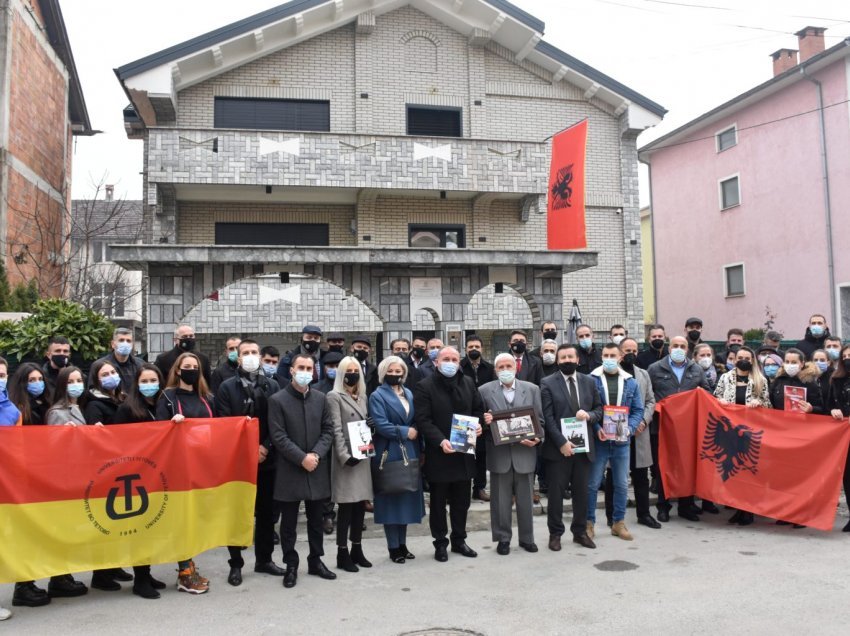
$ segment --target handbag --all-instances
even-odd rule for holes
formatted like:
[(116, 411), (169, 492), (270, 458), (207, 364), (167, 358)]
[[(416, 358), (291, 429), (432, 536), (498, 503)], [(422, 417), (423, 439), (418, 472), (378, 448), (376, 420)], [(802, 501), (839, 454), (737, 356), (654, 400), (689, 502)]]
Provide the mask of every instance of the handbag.
[(403, 444), (399, 443), (402, 454), (402, 460), (387, 461), (389, 453), (388, 449), (384, 450), (380, 457), (380, 462), (376, 465), (372, 463), (372, 474), (373, 490), (376, 495), (394, 495), (418, 491), (421, 485), (420, 470), (420, 463), (418, 458), (410, 459)]

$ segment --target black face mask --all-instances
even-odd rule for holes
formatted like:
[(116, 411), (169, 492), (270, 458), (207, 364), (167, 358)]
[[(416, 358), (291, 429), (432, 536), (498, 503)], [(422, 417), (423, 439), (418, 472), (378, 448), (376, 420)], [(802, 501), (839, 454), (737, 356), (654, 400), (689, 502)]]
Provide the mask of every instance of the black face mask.
[(347, 386), (352, 387), (356, 386), (360, 379), (360, 373), (346, 373), (344, 376), (344, 382)]
[(543, 336), (545, 339), (549, 339), (554, 340), (557, 338), (557, 331), (553, 330), (548, 330), (543, 332)]
[(402, 375), (389, 375), (389, 374), (385, 376), (385, 383), (391, 386), (396, 386), (402, 383)]
[(850, 359), (845, 359), (842, 361), (842, 365), (845, 372), (850, 373)]
[(362, 363), (368, 359), (369, 353), (368, 351), (362, 349), (358, 349), (353, 352), (353, 356)]
[(481, 357), (481, 353), (479, 350), (473, 349), (474, 350), (470, 350), (467, 354), (467, 357), (471, 360), (475, 361), (480, 359)]
[(330, 345), (329, 344), (328, 349), (329, 352), (333, 352), (342, 353), (343, 349), (343, 345)]
[(63, 355), (53, 355), (50, 359), (54, 366), (60, 369), (64, 368), (68, 366), (69, 360), (69, 356)]
[(736, 362), (736, 368), (741, 371), (746, 372), (751, 371), (753, 366), (751, 361), (742, 359)]
[(196, 369), (183, 369), (179, 371), (179, 376), (181, 380), (185, 383), (189, 385), (195, 386), (198, 382), (200, 377), (200, 371)]
[(701, 336), (701, 331), (697, 330), (692, 330), (688, 331), (688, 337), (691, 341), (695, 342), (699, 340)]
[(421, 360), (425, 355), (425, 348), (419, 347), (414, 347), (411, 352), (411, 357)]
[(522, 355), (526, 350), (526, 343), (521, 341), (517, 341), (519, 342), (511, 343), (510, 347), (513, 352), (518, 355)]
[(193, 350), (195, 346), (195, 340), (190, 338), (181, 338), (178, 342), (179, 348), (185, 352), (188, 352)]
[(633, 353), (629, 353), (624, 355), (621, 362), (621, 366), (627, 370), (633, 369), (637, 359), (637, 355)]
[(567, 375), (571, 375), (577, 371), (578, 364), (574, 362), (566, 362), (558, 364), (559, 369), (563, 374)]
[(320, 343), (316, 341), (310, 340), (302, 340), (301, 344), (303, 349), (308, 353), (312, 354), (318, 351)]
[(654, 349), (658, 350), (659, 351), (663, 349), (665, 343), (664, 339), (654, 339), (650, 341), (650, 346)]

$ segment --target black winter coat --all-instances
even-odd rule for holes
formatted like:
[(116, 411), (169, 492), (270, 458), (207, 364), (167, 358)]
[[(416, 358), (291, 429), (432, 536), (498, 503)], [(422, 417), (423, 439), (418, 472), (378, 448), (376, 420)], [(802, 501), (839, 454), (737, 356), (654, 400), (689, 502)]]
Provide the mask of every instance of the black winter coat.
[(105, 425), (114, 423), (116, 414), (120, 405), (110, 397), (103, 394), (98, 391), (97, 393), (90, 392), (84, 408), (83, 413), (87, 423), (91, 425), (99, 422)]
[[(174, 348), (157, 356), (155, 364), (160, 370), (165, 381), (168, 381), (170, 371), (177, 359), (184, 351), (178, 347)], [(202, 373), (208, 385), (211, 385), (211, 365), (208, 357), (199, 351), (193, 349), (192, 353), (197, 356), (200, 362)]]
[(191, 392), (176, 388), (172, 388), (163, 391), (157, 404), (156, 412), (157, 420), (170, 420), (175, 414), (181, 414), (186, 418), (209, 418), (215, 416), (214, 403), (212, 396), (201, 397), (195, 392)]
[(474, 367), (472, 363), (468, 358), (464, 358), (460, 364), (461, 369), (464, 375), (472, 380), (478, 389), (485, 384), (496, 379), (494, 365), (480, 358), (478, 368)]
[(585, 374), (590, 374), (591, 372), (602, 364), (601, 351), (593, 344), (590, 350), (586, 350), (578, 346), (579, 362), (577, 372)]
[(806, 401), (812, 405), (814, 414), (825, 414), (824, 401), (816, 369), (812, 363), (806, 363), (798, 375), (792, 378), (785, 373), (784, 368), (780, 369), (770, 386), (770, 397), (773, 408), (779, 410), (784, 410), (784, 391), (786, 386), (806, 387)]
[(273, 470), (275, 460), (273, 456), (274, 446), (269, 435), (268, 402), (271, 397), (281, 389), (275, 380), (266, 378), (262, 373), (257, 374), (256, 382), (249, 391), (242, 383), (242, 374), (238, 373), (223, 382), (216, 393), (215, 408), (217, 417), (245, 416), (256, 417), (259, 421), (259, 438), (258, 442), (269, 450), (269, 455), (265, 461), (259, 464), (259, 470)]
[(210, 389), (214, 395), (218, 395), (218, 391), (223, 382), (233, 377), (237, 374), (238, 367), (238, 363), (231, 363), (228, 358), (226, 359), (216, 367), (212, 373)]
[(828, 403), (827, 412), (835, 409), (839, 409), (845, 417), (850, 416), (850, 376), (846, 376), (838, 378), (833, 377), (830, 383), (828, 398)]
[(824, 349), (825, 341), (830, 336), (829, 329), (825, 329), (824, 334), (820, 337), (817, 338), (813, 336), (809, 328), (807, 328), (803, 340), (799, 341), (795, 344), (795, 348), (799, 349), (805, 354), (806, 360), (811, 360), (814, 352), (819, 349)]
[(637, 360), (637, 366), (647, 371), (651, 365), (667, 357), (669, 350), (667, 345), (665, 344), (660, 352), (652, 347), (648, 347), (638, 353)]

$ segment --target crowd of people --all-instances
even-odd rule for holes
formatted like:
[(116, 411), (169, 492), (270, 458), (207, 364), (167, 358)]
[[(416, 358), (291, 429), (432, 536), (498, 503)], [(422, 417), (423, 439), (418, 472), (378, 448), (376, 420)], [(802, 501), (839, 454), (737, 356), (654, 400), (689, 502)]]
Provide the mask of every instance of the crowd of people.
[[(336, 532), (336, 569), (351, 573), (372, 567), (361, 543), (367, 509), (384, 529), (389, 561), (401, 565), (416, 558), (407, 545), (408, 525), (421, 523), (426, 514), (424, 491), (430, 492), (428, 519), (436, 561), (447, 562), (450, 553), (473, 559), (478, 555), (466, 542), (467, 515), (472, 497), (489, 502), (492, 536), (498, 555), (509, 555), (512, 541), (512, 510), (516, 508), (519, 549), (537, 553), (532, 520), (533, 503), (547, 495), (548, 549), (559, 552), (564, 533), (563, 500), (572, 499), (570, 531), (574, 544), (595, 549), (597, 492), (603, 491), (609, 533), (627, 542), (634, 539), (625, 519), (630, 478), (638, 524), (656, 530), (669, 521), (672, 507), (658, 469), (659, 424), (654, 404), (670, 395), (694, 389), (708, 390), (722, 402), (756, 408), (785, 409), (785, 386), (806, 388), (798, 410), (828, 416), (846, 425), (850, 411), (850, 346), (831, 336), (824, 316), (812, 315), (802, 341), (783, 352), (779, 333), (768, 332), (759, 348), (745, 347), (743, 330), (731, 328), (720, 351), (702, 341), (702, 320), (689, 318), (682, 334), (669, 337), (663, 325), (652, 325), (644, 350), (621, 324), (599, 338), (587, 324), (576, 328), (576, 344), (559, 343), (556, 323), (543, 323), (539, 348), (530, 350), (529, 334), (517, 329), (510, 334), (509, 349), (488, 362), (481, 337), (469, 335), (462, 352), (436, 338), (395, 339), (390, 354), (375, 366), (369, 337), (355, 337), (347, 347), (343, 334), (324, 335), (316, 325), (304, 326), (298, 347), (281, 355), (279, 349), (236, 337), (227, 339), (222, 362), (213, 370), (209, 358), (196, 350), (193, 327), (181, 324), (174, 332), (174, 348), (149, 363), (135, 356), (132, 331), (116, 328), (109, 353), (93, 363), (87, 375), (72, 365), (69, 339), (55, 335), (48, 344), (44, 364), (22, 363), (10, 378), (7, 362), (0, 357), (0, 425), (102, 425), (249, 415), (260, 420), (254, 540), (255, 572), (280, 577), (285, 588), (297, 585), (300, 559), (296, 546), (298, 516), (303, 504), (307, 523), (307, 573), (330, 581), (338, 576), (324, 564), (323, 535)], [(166, 585), (152, 576), (149, 565), (134, 565), (132, 574), (122, 567), (93, 571), (90, 587), (114, 592), (132, 580), (134, 595), (155, 600)], [(45, 590), (33, 581), (16, 582), (12, 602), (16, 606), (42, 606), (53, 598), (85, 595), (89, 587), (68, 573), (51, 577)], [(508, 444), (497, 444), (489, 429), (498, 414), (518, 410), (533, 414), (539, 425), (536, 434)], [(177, 564), (177, 590), (197, 594), (208, 592), (211, 582), (200, 574), (191, 554)], [(604, 406), (627, 407), (627, 440), (611, 439), (602, 428)], [(681, 496), (677, 501), (677, 516), (690, 522), (721, 511), (713, 502)], [(461, 415), (476, 422), (475, 454), (456, 450), (450, 431)], [(371, 430), (375, 457), (357, 458), (346, 425), (364, 420)], [(229, 546), (229, 585), (242, 585), (243, 547)], [(565, 436), (561, 423), (567, 417), (587, 424), (588, 435), (581, 446)], [(754, 514), (736, 509), (728, 522), (746, 526), (754, 522)], [(844, 469), (844, 494), (850, 497), (850, 461)], [(281, 544), (283, 568), (272, 561), (275, 544)], [(657, 493), (656, 517), (651, 514), (650, 492)]]

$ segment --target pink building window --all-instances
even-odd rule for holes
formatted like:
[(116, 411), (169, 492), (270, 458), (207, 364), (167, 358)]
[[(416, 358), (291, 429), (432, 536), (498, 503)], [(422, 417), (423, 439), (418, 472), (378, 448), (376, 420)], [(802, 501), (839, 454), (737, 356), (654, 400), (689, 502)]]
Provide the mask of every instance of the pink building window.
[(719, 181), (720, 209), (724, 210), (741, 205), (740, 187), (738, 175), (735, 175)]

